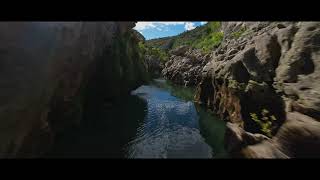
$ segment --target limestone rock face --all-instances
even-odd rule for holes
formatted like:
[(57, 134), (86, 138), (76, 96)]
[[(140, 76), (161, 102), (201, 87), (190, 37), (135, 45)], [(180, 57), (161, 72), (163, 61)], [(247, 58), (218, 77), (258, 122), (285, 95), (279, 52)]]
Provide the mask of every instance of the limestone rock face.
[[(139, 61), (135, 52), (135, 43), (132, 39), (131, 29), (135, 24), (130, 22), (123, 23), (113, 22), (0, 22), (0, 88), (0, 157), (37, 157), (48, 151), (56, 133), (68, 127), (73, 126), (81, 122), (85, 102), (88, 94), (93, 94), (92, 88), (88, 88), (89, 83), (94, 86), (102, 82), (105, 86), (93, 88), (100, 88), (99, 95), (106, 98), (115, 97), (137, 86), (141, 81), (144, 71), (143, 67)], [(116, 59), (116, 53), (124, 55), (122, 59)], [(116, 91), (120, 88), (124, 91)]]
[(168, 61), (166, 62), (164, 67), (162, 71), (162, 74), (165, 78), (170, 80), (177, 84), (187, 86), (194, 86), (199, 83), (199, 82), (201, 78), (201, 72), (204, 66), (209, 60), (209, 55), (204, 55), (200, 53), (200, 51), (189, 49), (189, 47), (187, 46), (183, 46), (170, 51), (171, 56), (170, 57)]
[(277, 74), (275, 80), (276, 87), (292, 99), (292, 109), (308, 115), (316, 119), (320, 119), (320, 86), (319, 82), (320, 78), (320, 23), (309, 22), (305, 22), (300, 24), (298, 29), (294, 37), (287, 46), (292, 47), (286, 51), (280, 59), (278, 68), (276, 70)]
[[(320, 62), (320, 23), (316, 22), (227, 22), (221, 24), (225, 36), (220, 46), (212, 52), (212, 59), (203, 68), (195, 97), (195, 101), (208, 107), (218, 114), (225, 120), (231, 123), (227, 126), (226, 143), (227, 149), (238, 156), (254, 158), (264, 158), (319, 157), (319, 134), (320, 104), (319, 68)], [(239, 38), (233, 35), (240, 30), (244, 30)], [(270, 136), (267, 138), (262, 138), (257, 134)]]
[(320, 143), (320, 122), (307, 116), (297, 112), (287, 112), (287, 118), (286, 122), (282, 125), (277, 134), (270, 140), (266, 140), (259, 144), (251, 145), (247, 146), (241, 150), (244, 156), (250, 158), (286, 158), (293, 157), (310, 158), (319, 157)]
[(145, 61), (147, 64), (147, 69), (149, 73), (152, 77), (157, 77), (161, 76), (161, 71), (163, 70), (164, 66), (163, 62), (160, 59), (160, 58), (153, 55), (145, 55)]

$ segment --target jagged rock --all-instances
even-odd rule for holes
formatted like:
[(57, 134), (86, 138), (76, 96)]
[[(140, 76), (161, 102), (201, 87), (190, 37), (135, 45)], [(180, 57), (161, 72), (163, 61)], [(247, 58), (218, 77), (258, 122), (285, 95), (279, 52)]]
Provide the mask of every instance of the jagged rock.
[(264, 76), (261, 80), (266, 81), (272, 81), (272, 80), (275, 75), (275, 68), (277, 67), (278, 63), (281, 53), (280, 46), (277, 41), (277, 37), (276, 36), (272, 36), (269, 34), (264, 34), (257, 37), (256, 36), (255, 43), (255, 48), (256, 52), (255, 53), (258, 60), (261, 68), (261, 72), (258, 72), (262, 75), (261, 76), (265, 75)]
[(182, 46), (178, 47), (170, 51), (170, 54), (177, 55), (175, 56), (180, 56), (184, 55), (189, 48), (188, 46)]
[[(222, 24), (222, 28), (225, 33), (225, 39), (213, 54), (211, 62), (204, 66), (202, 73), (202, 79), (197, 87), (195, 101), (206, 105), (226, 121), (233, 123), (233, 125), (229, 124), (226, 138), (229, 142), (228, 150), (236, 152), (243, 157), (262, 158), (278, 158), (303, 157), (310, 153), (314, 156), (319, 156), (318, 124), (320, 117), (320, 87), (318, 82), (320, 78), (319, 72), (320, 48), (320, 22), (304, 22), (300, 23), (288, 22), (275, 23), (269, 22), (229, 22)], [(244, 138), (245, 134), (255, 133), (263, 134), (258, 125), (252, 119), (250, 113), (258, 113), (264, 108), (276, 116), (276, 121), (272, 123), (271, 131), (273, 137), (267, 140), (257, 141), (253, 144), (248, 143), (248, 138)], [(236, 32), (241, 28), (247, 29), (241, 38), (234, 39), (231, 33)], [(297, 150), (303, 139), (310, 149), (316, 149), (316, 151)], [(293, 131), (298, 132), (303, 138), (293, 135)], [(293, 122), (293, 114), (298, 116)], [(299, 112), (304, 114), (295, 114)]]
[(164, 67), (162, 71), (162, 75), (166, 78), (172, 81), (177, 84), (187, 86), (194, 86), (199, 83), (199, 82), (201, 78), (201, 73), (202, 69), (205, 65), (210, 60), (210, 56), (201, 54), (199, 51), (195, 50), (188, 50), (189, 47), (185, 46), (182, 46), (177, 49), (170, 52), (171, 54), (170, 59), (166, 62)]
[(252, 145), (245, 147), (242, 151), (242, 156), (250, 158), (287, 158), (294, 157), (307, 158), (311, 158), (320, 157), (319, 153), (320, 149), (320, 122), (314, 119), (300, 113), (295, 112), (293, 113), (289, 112), (287, 115), (287, 121), (283, 124), (274, 138), (265, 141), (260, 144)]
[(132, 29), (132, 31), (137, 42), (145, 42), (145, 38), (139, 31)]
[[(294, 102), (294, 110), (304, 113), (319, 120), (320, 116), (320, 86), (318, 82), (320, 78), (320, 71), (319, 66), (317, 66), (320, 62), (320, 23), (306, 22), (300, 24), (300, 28), (294, 33), (290, 33), (291, 36), (295, 35), (292, 42), (283, 45), (285, 49), (288, 49), (281, 58), (279, 64), (278, 68), (276, 70), (277, 74), (275, 79), (276, 81), (276, 88), (293, 98)], [(292, 44), (288, 48), (288, 44)]]
[(241, 149), (239, 154), (241, 154), (240, 157), (250, 158), (261, 159), (275, 159), (273, 158), (282, 159), (288, 159), (289, 157), (288, 155), (278, 149), (279, 148), (275, 146), (274, 143), (268, 141), (264, 141), (260, 143), (259, 144), (247, 146), (246, 148)]
[(147, 55), (145, 58), (145, 60), (147, 64), (147, 69), (149, 73), (150, 75), (151, 73), (151, 76), (155, 77), (159, 77), (161, 74), (161, 72), (164, 67), (163, 63), (159, 58), (152, 55), (151, 56)]
[(282, 29), (282, 28), (286, 28), (286, 26), (284, 24), (280, 23), (278, 23), (277, 26), (277, 28)]
[(230, 152), (238, 152), (242, 149), (241, 148), (251, 145), (257, 144), (265, 140), (266, 140), (270, 139), (268, 137), (261, 134), (253, 134), (245, 131), (240, 127), (237, 125), (233, 123), (229, 123), (228, 121), (227, 125), (226, 134), (225, 132), (226, 149)]

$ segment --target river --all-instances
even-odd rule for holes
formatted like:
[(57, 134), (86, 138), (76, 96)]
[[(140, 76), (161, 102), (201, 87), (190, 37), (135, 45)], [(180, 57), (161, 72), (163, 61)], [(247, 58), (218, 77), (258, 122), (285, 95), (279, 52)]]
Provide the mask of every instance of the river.
[(80, 128), (61, 135), (57, 139), (53, 147), (53, 152), (48, 156), (55, 158), (229, 158), (224, 148), (224, 142), (225, 122), (219, 119), (203, 108), (192, 102), (194, 89), (173, 85), (165, 80), (160, 79), (156, 79), (148, 85), (144, 85), (131, 92), (131, 95), (122, 99), (117, 103), (110, 105), (105, 105), (98, 107), (90, 115), (91, 125)]

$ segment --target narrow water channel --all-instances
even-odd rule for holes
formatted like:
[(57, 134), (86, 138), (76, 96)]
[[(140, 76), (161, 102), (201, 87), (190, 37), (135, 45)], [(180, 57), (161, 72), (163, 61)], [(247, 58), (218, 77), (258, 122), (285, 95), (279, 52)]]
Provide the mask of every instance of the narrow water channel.
[(197, 106), (193, 102), (193, 89), (173, 85), (166, 81), (161, 79), (155, 79), (151, 84), (142, 86), (131, 92), (130, 96), (124, 98), (119, 102), (111, 106), (105, 105), (97, 108), (90, 116), (95, 125), (87, 126), (66, 134), (60, 135), (56, 143), (53, 148), (53, 152), (48, 156), (53, 157), (78, 158), (227, 158), (228, 156), (224, 149), (224, 141), (225, 123), (201, 107)]

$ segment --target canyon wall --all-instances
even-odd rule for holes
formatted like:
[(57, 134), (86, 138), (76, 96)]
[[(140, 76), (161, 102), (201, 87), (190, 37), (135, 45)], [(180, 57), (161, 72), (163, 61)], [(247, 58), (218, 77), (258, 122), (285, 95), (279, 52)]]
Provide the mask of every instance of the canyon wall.
[(138, 43), (139, 39), (132, 30), (135, 24), (134, 22), (0, 22), (0, 29), (0, 115), (0, 158), (23, 157), (40, 157), (49, 150), (57, 133), (71, 127), (75, 127), (81, 123), (85, 109), (91, 107), (93, 103), (102, 102), (110, 102), (137, 87), (145, 81), (145, 64), (139, 56)]
[(320, 157), (320, 79), (320, 22), (222, 22), (221, 31), (225, 34), (220, 46), (211, 52), (211, 61), (204, 66), (201, 75), (201, 80), (197, 87), (197, 91), (195, 95), (195, 101), (209, 108), (227, 122), (226, 147), (235, 157), (261, 158)]
[[(195, 102), (207, 107), (227, 122), (227, 131), (225, 137), (225, 142), (227, 150), (236, 157), (263, 158), (320, 157), (320, 79), (320, 48), (320, 22), (208, 22), (207, 24), (173, 37), (150, 40), (149, 44), (153, 46), (168, 50), (170, 56), (162, 71), (162, 75), (176, 84), (187, 86), (196, 86)], [(167, 43), (174, 44), (167, 47)]]
[(164, 66), (161, 73), (166, 79), (170, 80), (176, 84), (184, 86), (196, 86), (201, 80), (201, 73), (203, 68), (210, 60), (210, 55), (201, 53), (200, 51), (195, 49), (191, 49), (187, 46), (182, 46), (172, 50), (169, 52), (170, 56), (170, 57)]

